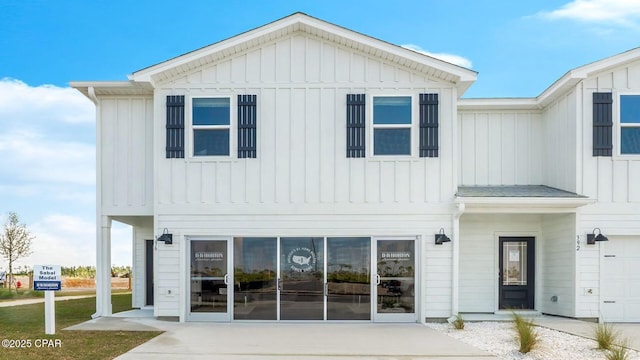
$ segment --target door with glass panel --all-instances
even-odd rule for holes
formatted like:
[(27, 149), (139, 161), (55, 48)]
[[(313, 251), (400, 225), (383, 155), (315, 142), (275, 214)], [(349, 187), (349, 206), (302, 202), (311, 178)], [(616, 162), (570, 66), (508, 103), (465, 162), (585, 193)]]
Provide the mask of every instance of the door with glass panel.
[(280, 241), (280, 278), (279, 282), (280, 306), (280, 320), (324, 320), (325, 292), (324, 275), (325, 271), (324, 266), (325, 261), (324, 252), (324, 237), (282, 237)]
[(229, 239), (191, 239), (188, 243), (190, 263), (190, 269), (188, 289), (190, 295), (188, 320), (221, 321), (230, 321), (230, 278)]
[(371, 239), (367, 237), (329, 237), (327, 241), (327, 280), (326, 284), (327, 320), (371, 320)]
[(499, 309), (534, 309), (534, 292), (535, 258), (534, 237), (499, 237)]
[(417, 321), (415, 289), (416, 278), (415, 273), (417, 262), (415, 238), (407, 239), (379, 239), (375, 240), (376, 268), (376, 293), (374, 306), (375, 310), (374, 316), (376, 321), (410, 322)]

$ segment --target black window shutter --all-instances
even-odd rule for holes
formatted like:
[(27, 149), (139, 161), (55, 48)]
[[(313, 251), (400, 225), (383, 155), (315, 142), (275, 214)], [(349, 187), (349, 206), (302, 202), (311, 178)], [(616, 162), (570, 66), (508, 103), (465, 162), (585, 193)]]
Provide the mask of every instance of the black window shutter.
[(346, 154), (347, 158), (358, 158), (365, 157), (365, 94), (347, 94), (347, 125)]
[(612, 156), (613, 143), (612, 142), (612, 129), (613, 125), (612, 116), (612, 93), (593, 93), (593, 156)]
[(238, 158), (257, 158), (257, 95), (238, 95), (238, 125)]
[(185, 97), (180, 95), (178, 96), (167, 96), (166, 108), (167, 112), (166, 125), (166, 158), (184, 158), (184, 115)]
[(438, 157), (439, 142), (438, 135), (438, 128), (439, 124), (438, 119), (438, 94), (420, 94), (419, 105), (419, 123), (420, 127), (419, 134), (419, 157)]

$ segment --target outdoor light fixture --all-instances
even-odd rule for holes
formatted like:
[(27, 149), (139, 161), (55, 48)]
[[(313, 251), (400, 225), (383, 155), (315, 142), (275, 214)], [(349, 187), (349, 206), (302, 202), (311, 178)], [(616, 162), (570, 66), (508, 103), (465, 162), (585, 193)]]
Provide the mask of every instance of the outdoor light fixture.
[[(593, 245), (597, 242), (602, 241), (608, 241), (608, 238), (602, 234), (600, 229), (598, 228), (594, 228), (592, 232), (593, 233), (587, 234), (587, 244)], [(597, 231), (597, 236), (596, 233), (596, 229)]]
[(172, 234), (170, 233), (168, 233), (168, 229), (166, 228), (164, 228), (163, 234), (157, 238), (157, 242), (163, 241), (165, 244), (172, 244)]
[(443, 228), (441, 228), (438, 234), (435, 234), (435, 244), (437, 245), (441, 245), (446, 242), (450, 242), (452, 240), (448, 237), (447, 237), (445, 233)]

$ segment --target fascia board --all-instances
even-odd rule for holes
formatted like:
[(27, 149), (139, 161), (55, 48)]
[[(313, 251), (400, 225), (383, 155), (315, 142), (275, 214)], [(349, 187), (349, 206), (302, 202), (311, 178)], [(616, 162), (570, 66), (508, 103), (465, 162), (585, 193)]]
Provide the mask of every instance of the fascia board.
[(535, 98), (472, 98), (468, 99), (460, 99), (457, 104), (459, 110), (534, 110), (539, 110), (541, 107)]
[(403, 48), (399, 46), (317, 19), (301, 13), (297, 13), (290, 16), (219, 42), (135, 72), (128, 77), (131, 81), (152, 83), (155, 75), (176, 67), (187, 64), (200, 58), (214, 54), (234, 47), (285, 29), (291, 26), (308, 26), (322, 32), (334, 35), (360, 44), (366, 47), (376, 48), (388, 53), (453, 75), (457, 81), (463, 83), (460, 87), (465, 91), (477, 78), (477, 72), (457, 65), (446, 62), (412, 50)]

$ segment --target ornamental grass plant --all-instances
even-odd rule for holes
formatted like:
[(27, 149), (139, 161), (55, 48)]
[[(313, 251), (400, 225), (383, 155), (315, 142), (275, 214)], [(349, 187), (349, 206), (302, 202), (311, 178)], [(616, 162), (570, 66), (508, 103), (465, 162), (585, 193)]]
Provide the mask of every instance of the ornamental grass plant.
[(539, 335), (533, 320), (527, 320), (517, 313), (513, 313), (514, 323), (514, 327), (516, 331), (516, 336), (519, 343), (519, 352), (524, 354), (528, 353), (536, 347), (539, 342)]

